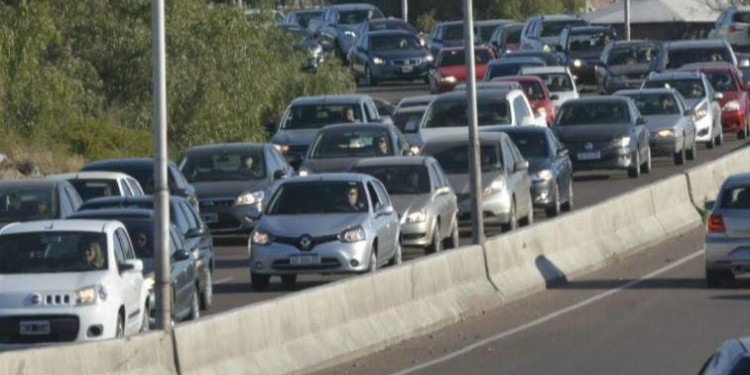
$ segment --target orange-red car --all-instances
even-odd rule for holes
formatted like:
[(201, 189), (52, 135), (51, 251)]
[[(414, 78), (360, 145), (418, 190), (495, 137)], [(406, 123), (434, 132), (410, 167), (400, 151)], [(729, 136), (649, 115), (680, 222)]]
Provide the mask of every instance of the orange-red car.
[[(428, 79), (430, 87), (430, 92), (434, 94), (450, 91), (457, 85), (466, 81), (465, 60), (465, 54), (463, 46), (442, 49), (435, 60), (436, 66), (428, 75)], [(495, 57), (489, 48), (483, 47), (476, 47), (475, 52), (476, 80), (482, 80), (485, 74), (487, 64)]]

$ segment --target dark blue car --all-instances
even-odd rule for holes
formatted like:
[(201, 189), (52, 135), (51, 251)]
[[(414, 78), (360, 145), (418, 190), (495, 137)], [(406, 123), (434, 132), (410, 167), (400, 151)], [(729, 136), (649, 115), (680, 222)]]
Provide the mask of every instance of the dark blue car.
[(427, 74), (433, 62), (433, 57), (413, 33), (402, 31), (379, 31), (369, 33), (368, 36), (359, 39), (349, 55), (351, 72), (357, 80), (363, 79), (367, 85), (376, 85), (379, 81), (392, 80), (426, 80)]
[(357, 36), (356, 31), (362, 23), (372, 20), (384, 18), (382, 12), (375, 6), (368, 4), (344, 4), (327, 7), (324, 12), (322, 24), (318, 31), (318, 40), (326, 51), (333, 51), (342, 59), (346, 57)]

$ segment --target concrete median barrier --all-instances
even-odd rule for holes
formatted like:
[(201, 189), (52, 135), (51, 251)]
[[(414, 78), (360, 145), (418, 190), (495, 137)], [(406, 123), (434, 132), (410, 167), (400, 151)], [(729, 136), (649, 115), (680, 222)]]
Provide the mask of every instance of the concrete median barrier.
[(739, 173), (750, 172), (750, 149), (743, 148), (713, 161), (697, 167), (692, 168), (685, 172), (687, 176), (690, 188), (690, 194), (698, 209), (703, 210), (705, 203), (714, 200), (723, 181), (731, 175)]
[(288, 374), (330, 365), (381, 349), (400, 341), (457, 322), (463, 317), (496, 306), (500, 301), (486, 276), (482, 247), (468, 247), (420, 259), (374, 275), (352, 278), (270, 301), (207, 318), (199, 322), (180, 326), (175, 331), (182, 375), (223, 374)]
[(26, 350), (10, 351), (0, 353), (0, 374), (15, 375), (177, 375), (171, 336), (155, 332), (122, 340), (112, 340), (80, 344), (74, 344)]

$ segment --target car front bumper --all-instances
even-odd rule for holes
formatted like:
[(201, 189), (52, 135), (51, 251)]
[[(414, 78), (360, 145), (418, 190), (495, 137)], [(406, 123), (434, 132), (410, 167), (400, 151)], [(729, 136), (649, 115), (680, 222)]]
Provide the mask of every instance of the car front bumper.
[(733, 273), (738, 274), (750, 272), (750, 238), (727, 238), (720, 236), (707, 235), (705, 238), (705, 265), (707, 270), (731, 270)]
[(432, 244), (433, 231), (435, 226), (434, 223), (435, 222), (434, 218), (427, 218), (429, 219), (422, 222), (412, 223), (401, 223), (402, 245), (413, 247), (426, 247)]
[(672, 156), (681, 150), (681, 148), (677, 138), (673, 136), (660, 136), (656, 133), (652, 133), (650, 140), (650, 145), (651, 151), (653, 156)]
[(219, 199), (200, 199), (200, 205), (201, 209), (200, 213), (201, 217), (208, 227), (213, 236), (248, 236), (252, 231), (255, 225), (246, 217), (247, 211), (254, 205), (235, 205), (233, 198), (223, 198)]
[(737, 132), (743, 130), (745, 126), (745, 114), (741, 111), (733, 111), (731, 112), (722, 112), (722, 127), (724, 132)]
[[(510, 213), (512, 204), (511, 200), (511, 196), (507, 190), (501, 190), (482, 198), (482, 209), (483, 219), (485, 223), (494, 224), (505, 224), (510, 222)], [(471, 220), (471, 199), (462, 196), (458, 203), (458, 212), (459, 224), (463, 226), (470, 224)]]
[[(302, 251), (292, 245), (275, 242), (263, 246), (249, 243), (249, 265), (251, 273), (269, 275), (304, 274), (339, 273), (359, 273), (366, 272), (369, 268), (371, 240), (352, 243), (345, 243), (338, 241), (333, 241), (317, 245), (308, 251)], [(298, 265), (291, 265), (291, 258), (304, 255), (317, 256), (320, 260), (318, 264)]]
[(391, 80), (409, 80), (422, 79), (427, 75), (429, 67), (424, 63), (417, 65), (393, 65), (389, 63), (384, 65), (372, 65), (371, 75), (378, 80), (382, 81)]
[[(588, 149), (579, 145), (570, 146), (570, 157), (575, 171), (608, 170), (624, 170), (632, 167), (634, 163), (634, 150), (630, 147), (622, 148), (618, 148), (605, 145)], [(599, 152), (599, 158), (585, 158), (584, 155)]]

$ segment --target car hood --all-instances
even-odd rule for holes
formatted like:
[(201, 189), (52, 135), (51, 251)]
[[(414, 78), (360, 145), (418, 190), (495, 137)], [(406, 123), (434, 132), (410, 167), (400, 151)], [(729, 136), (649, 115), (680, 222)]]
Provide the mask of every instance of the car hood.
[(288, 145), (293, 146), (309, 146), (313, 141), (319, 130), (320, 129), (305, 129), (303, 130), (281, 130), (273, 136), (271, 141), (272, 143)]
[(688, 107), (691, 108), (695, 109), (696, 107), (706, 100), (707, 99), (702, 97), (700, 98), (694, 98), (686, 99), (685, 101)]
[(304, 235), (315, 237), (334, 235), (354, 226), (360, 225), (368, 218), (369, 213), (363, 213), (320, 214), (306, 215), (285, 215), (263, 216), (258, 225), (259, 228), (270, 233), (274, 236), (287, 237), (298, 237)]
[(672, 115), (655, 115), (643, 116), (647, 121), (646, 127), (651, 131), (660, 130), (665, 128), (669, 128), (673, 127), (678, 124), (681, 118), (680, 114), (674, 114)]
[(624, 65), (608, 66), (608, 69), (615, 75), (626, 75), (632, 78), (633, 75), (638, 75), (638, 78), (645, 78), (645, 77), (649, 71), (649, 64), (635, 64), (631, 65)]
[(10, 297), (23, 295), (25, 298), (32, 293), (48, 293), (52, 292), (67, 293), (73, 292), (84, 287), (101, 284), (106, 275), (106, 271), (98, 271), (94, 272), (55, 273), (33, 274), (10, 274), (0, 275), (0, 306), (6, 307), (4, 299)]
[(431, 201), (431, 194), (412, 195), (390, 195), (391, 201), (394, 208), (400, 217), (407, 215), (412, 212), (416, 212), (426, 207)]
[(194, 182), (193, 185), (195, 187), (197, 195), (199, 199), (210, 198), (220, 198), (225, 197), (235, 198), (242, 193), (250, 191), (255, 192), (255, 191), (264, 190), (268, 187), (268, 180), (257, 180), (255, 181), (224, 181), (202, 182)]
[[(470, 180), (468, 174), (448, 174), (447, 178), (451, 186), (457, 195), (465, 195), (470, 194)], [(501, 176), (502, 172), (496, 171), (498, 172), (488, 172), (482, 173), (481, 177), (482, 185), (482, 189), (483, 189), (491, 185), (494, 180)]]
[(556, 126), (555, 131), (559, 138), (564, 143), (582, 143), (586, 142), (599, 143), (610, 142), (616, 138), (629, 135), (630, 131), (630, 124), (596, 124), (594, 125), (566, 126)]
[(371, 54), (373, 55), (388, 59), (394, 59), (417, 58), (424, 58), (427, 54), (426, 50), (418, 49), (410, 49), (406, 50), (394, 50), (372, 51)]
[(300, 167), (301, 168), (305, 168), (315, 173), (324, 173), (345, 172), (349, 170), (353, 164), (362, 159), (363, 158), (337, 158), (315, 159), (308, 158), (304, 160)]
[(545, 158), (530, 158), (526, 160), (529, 162), (529, 168), (528, 170), (530, 174), (532, 174), (544, 169), (553, 169), (552, 165), (549, 159)]
[[(462, 82), (466, 80), (466, 73), (465, 66), (461, 65), (462, 66), (455, 66), (439, 67), (440, 74), (444, 77), (449, 76), (455, 76), (456, 80)], [(478, 80), (482, 80), (486, 72), (487, 64), (477, 64), (475, 67), (475, 75)]]

